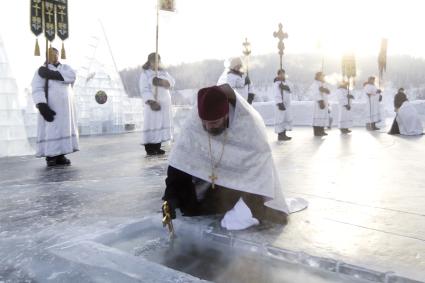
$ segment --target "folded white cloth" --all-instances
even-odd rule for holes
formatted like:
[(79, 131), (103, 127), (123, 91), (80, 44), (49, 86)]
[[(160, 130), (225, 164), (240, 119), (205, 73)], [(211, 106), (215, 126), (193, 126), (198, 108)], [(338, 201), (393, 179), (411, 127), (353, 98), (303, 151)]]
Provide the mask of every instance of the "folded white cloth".
[(259, 224), (259, 222), (255, 217), (254, 219), (251, 211), (241, 198), (240, 198), (233, 208), (226, 213), (221, 221), (221, 226), (228, 230), (242, 230), (250, 227)]

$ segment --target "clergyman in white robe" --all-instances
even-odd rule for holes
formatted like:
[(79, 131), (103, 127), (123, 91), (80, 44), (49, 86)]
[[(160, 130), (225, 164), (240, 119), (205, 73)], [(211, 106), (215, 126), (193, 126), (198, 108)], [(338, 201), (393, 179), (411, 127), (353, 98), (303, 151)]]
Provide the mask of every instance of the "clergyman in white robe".
[(248, 100), (249, 91), (248, 89), (248, 85), (251, 84), (249, 77), (241, 71), (243, 66), (242, 60), (239, 58), (233, 58), (230, 63), (230, 67), (225, 69), (221, 75), (218, 80), (217, 85), (228, 84), (246, 100)]
[[(32, 94), (33, 100), (40, 112), (38, 119), (38, 125), (36, 145), (36, 157), (46, 157), (47, 166), (64, 165), (69, 165), (70, 161), (64, 157), (65, 155), (79, 150), (79, 140), (75, 111), (73, 97), (73, 92), (71, 87), (76, 78), (76, 73), (69, 65), (58, 63), (58, 50), (52, 49), (51, 54), (54, 58), (48, 66), (48, 70), (41, 66), (34, 75), (32, 82)], [(39, 74), (50, 77), (48, 80), (48, 94), (46, 98), (45, 88), (46, 79)]]
[(291, 94), (290, 89), (288, 85), (285, 80), (285, 70), (279, 70), (278, 75), (275, 79), (273, 85), (274, 100), (276, 105), (275, 110), (275, 131), (278, 135), (278, 140), (290, 140), (291, 138), (286, 135), (286, 131), (292, 131), (292, 121), (291, 98)]
[[(144, 120), (142, 132), (142, 139), (141, 144), (144, 145), (147, 155), (158, 155), (166, 153), (161, 148), (161, 143), (168, 141), (172, 138), (172, 114), (170, 89), (174, 87), (175, 82), (171, 75), (161, 67), (158, 71), (158, 75), (156, 78), (156, 73), (154, 69), (155, 59), (155, 53), (151, 53), (148, 57), (148, 61), (144, 64), (139, 83), (139, 87), (142, 98), (145, 103), (144, 112)], [(157, 88), (157, 95), (155, 98), (155, 88)]]
[(348, 129), (353, 126), (353, 121), (351, 109), (351, 101), (353, 96), (349, 93), (348, 87), (347, 84), (341, 84), (335, 92), (338, 102), (339, 115), (338, 126), (341, 132), (344, 134), (351, 132), (352, 131)]
[[(170, 154), (166, 183), (166, 189), (162, 200), (169, 202), (173, 212), (177, 207), (182, 211), (183, 215), (188, 216), (223, 213), (225, 214), (221, 222), (222, 227), (232, 230), (244, 229), (259, 223), (258, 220), (268, 220), (280, 223), (286, 223), (286, 216), (293, 211), (287, 204), (284, 197), (267, 138), (265, 126), (261, 116), (237, 93), (232, 90), (228, 84), (201, 89), (198, 94), (198, 107), (194, 107), (183, 128)], [(222, 109), (224, 104), (228, 108), (227, 115), (213, 118), (209, 121), (204, 120), (205, 113), (214, 113), (218, 109)], [(217, 123), (216, 121), (224, 122), (220, 132), (215, 131), (214, 135), (209, 133), (210, 127), (205, 122)], [(197, 192), (203, 188), (203, 194)], [(223, 96), (226, 97), (223, 103)]]
[(321, 72), (317, 72), (315, 75), (315, 80), (308, 91), (312, 94), (314, 106), (313, 107), (313, 128), (315, 136), (324, 136), (328, 134), (324, 130), (329, 124), (329, 109), (328, 96), (330, 92), (324, 79), (325, 75)]
[(364, 92), (366, 96), (366, 122), (366, 128), (369, 130), (380, 130), (376, 127), (376, 123), (381, 122), (380, 107), (379, 103), (382, 99), (381, 92), (382, 91), (375, 86), (375, 77), (368, 77), (368, 81), (364, 85)]
[(396, 114), (394, 121), (389, 134), (414, 135), (423, 135), (423, 127), (422, 122), (415, 107), (409, 102), (403, 88), (400, 88), (394, 98), (394, 106)]

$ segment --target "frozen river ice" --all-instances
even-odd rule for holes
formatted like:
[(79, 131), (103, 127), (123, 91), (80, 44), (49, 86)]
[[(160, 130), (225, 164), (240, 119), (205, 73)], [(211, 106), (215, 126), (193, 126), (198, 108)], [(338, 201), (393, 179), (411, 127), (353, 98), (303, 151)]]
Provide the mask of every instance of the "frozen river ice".
[[(145, 254), (138, 238), (143, 232), (127, 237), (124, 232), (129, 229), (139, 229), (146, 218), (152, 220), (152, 231), (166, 237), (166, 231), (160, 229), (160, 199), (164, 186), (166, 159), (147, 159), (139, 142), (139, 133), (107, 136), (87, 137), (81, 139), (81, 151), (69, 156), (74, 164), (69, 168), (45, 169), (43, 160), (29, 156), (0, 159), (0, 282), (197, 282), (200, 268), (194, 268), (192, 273), (182, 268), (178, 271), (170, 270), (158, 255), (165, 250), (159, 249), (151, 255)], [(311, 128), (297, 127), (291, 134), (294, 138), (289, 143), (278, 144), (271, 129), (269, 135), (284, 192), (288, 196), (304, 197), (311, 204), (307, 210), (292, 215), (287, 227), (265, 227), (231, 234), (221, 231), (217, 234), (251, 244), (260, 243), (272, 246), (278, 251), (292, 251), (299, 257), (303, 255), (334, 260), (343, 269), (349, 265), (364, 267), (385, 275), (380, 282), (414, 282), (391, 277), (392, 272), (403, 277), (425, 281), (425, 195), (423, 174), (425, 155), (425, 140), (421, 137), (404, 138), (356, 129), (351, 136), (341, 136), (337, 130), (332, 130), (326, 138), (313, 138)], [(284, 282), (342, 282), (332, 274), (323, 281), (322, 271), (303, 269), (298, 263), (282, 262), (266, 258), (257, 263), (250, 254), (239, 253), (231, 254), (222, 253), (224, 248), (217, 247), (217, 251), (210, 250), (211, 254), (222, 254), (210, 262), (218, 270), (224, 266), (234, 267), (250, 265), (252, 269), (242, 273), (260, 276), (266, 271), (286, 270), (296, 272)], [(177, 228), (185, 226), (197, 241), (188, 257), (201, 248), (200, 261), (208, 259), (208, 241), (196, 236), (195, 231), (201, 232), (217, 221), (212, 218), (180, 219), (175, 224)], [(221, 281), (216, 273), (203, 279)], [(152, 239), (143, 240), (144, 245), (158, 239), (155, 233)], [(169, 257), (179, 258), (185, 254), (176, 252)], [(300, 281), (297, 272), (311, 281)], [(228, 277), (231, 269), (226, 269)], [(183, 247), (188, 243), (180, 242)]]

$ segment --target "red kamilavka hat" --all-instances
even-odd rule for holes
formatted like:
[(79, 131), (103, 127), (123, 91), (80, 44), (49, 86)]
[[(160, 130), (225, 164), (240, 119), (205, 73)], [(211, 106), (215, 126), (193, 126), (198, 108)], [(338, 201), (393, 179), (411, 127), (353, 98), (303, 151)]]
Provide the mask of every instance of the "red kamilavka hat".
[(229, 105), (228, 98), (226, 94), (220, 87), (216, 86), (211, 87), (203, 88), (199, 90), (198, 95), (198, 111), (199, 117), (203, 120), (210, 121), (217, 120), (223, 117), (229, 113)]

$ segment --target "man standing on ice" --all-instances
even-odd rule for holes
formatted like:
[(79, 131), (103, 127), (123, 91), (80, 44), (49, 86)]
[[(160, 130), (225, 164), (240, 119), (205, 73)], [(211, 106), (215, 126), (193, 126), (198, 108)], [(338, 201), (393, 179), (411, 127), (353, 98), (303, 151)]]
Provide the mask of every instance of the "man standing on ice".
[(166, 187), (163, 200), (168, 202), (171, 212), (171, 218), (176, 218), (175, 209), (179, 208), (184, 216), (190, 216), (214, 214), (225, 214), (221, 221), (221, 226), (227, 229), (236, 230), (244, 229), (257, 224), (263, 220), (285, 224), (290, 211), (283, 196), (279, 179), (268, 142), (264, 123), (260, 115), (237, 93), (227, 84), (204, 88), (198, 91), (198, 103), (187, 120), (170, 154), (166, 181)]
[(329, 110), (328, 97), (327, 97), (330, 93), (329, 89), (326, 86), (325, 79), (325, 75), (321, 72), (317, 72), (315, 75), (315, 80), (311, 86), (310, 91), (313, 95), (314, 110), (313, 115), (313, 126), (314, 136), (324, 136), (328, 134), (325, 131), (325, 127), (329, 126)]
[(78, 133), (73, 98), (73, 94), (71, 87), (76, 78), (76, 73), (69, 65), (59, 63), (59, 54), (57, 48), (49, 48), (48, 65), (39, 67), (32, 80), (32, 94), (33, 100), (40, 113), (38, 120), (38, 127), (36, 145), (36, 157), (46, 157), (47, 166), (70, 165), (71, 161), (64, 156), (79, 150)]
[(292, 131), (292, 123), (291, 100), (291, 92), (289, 87), (286, 83), (285, 72), (282, 68), (277, 72), (277, 76), (274, 80), (273, 89), (275, 102), (276, 106), (275, 111), (275, 131), (278, 135), (278, 141), (284, 141), (291, 140), (291, 137), (286, 135), (286, 131)]
[(367, 107), (366, 111), (367, 115), (366, 120), (367, 121), (366, 125), (366, 129), (374, 131), (380, 129), (375, 124), (381, 121), (380, 114), (379, 104), (382, 100), (381, 92), (383, 92), (375, 86), (375, 77), (371, 76), (364, 84), (364, 92), (366, 95), (366, 102), (367, 100), (366, 107)]
[(408, 100), (403, 88), (400, 88), (394, 98), (394, 111), (397, 113), (390, 131), (389, 134), (414, 135), (423, 135), (423, 128), (421, 120), (418, 114), (416, 109)]
[(351, 108), (351, 101), (354, 97), (350, 94), (349, 95), (349, 91), (348, 86), (349, 88), (348, 82), (342, 81), (344, 82), (341, 82), (336, 91), (336, 96), (338, 100), (339, 106), (338, 104), (339, 110), (339, 119), (338, 123), (340, 130), (342, 134), (347, 134), (351, 132), (350, 128), (353, 126), (353, 122)]
[(249, 97), (249, 95), (254, 95), (248, 93), (248, 87), (251, 83), (250, 78), (242, 71), (243, 67), (243, 61), (238, 57), (231, 59), (229, 69), (226, 68), (223, 73), (220, 77), (218, 81), (217, 85), (228, 84), (237, 92), (247, 101), (249, 100), (252, 101), (253, 97)]
[(142, 133), (142, 143), (148, 156), (158, 155), (162, 155), (166, 152), (161, 149), (161, 143), (170, 140), (172, 135), (172, 114), (170, 89), (174, 87), (175, 82), (171, 75), (161, 67), (161, 60), (158, 53), (158, 74), (156, 77), (156, 53), (149, 54), (147, 62), (143, 65), (143, 69), (139, 81), (139, 87), (142, 98), (145, 103), (144, 112), (144, 123)]

